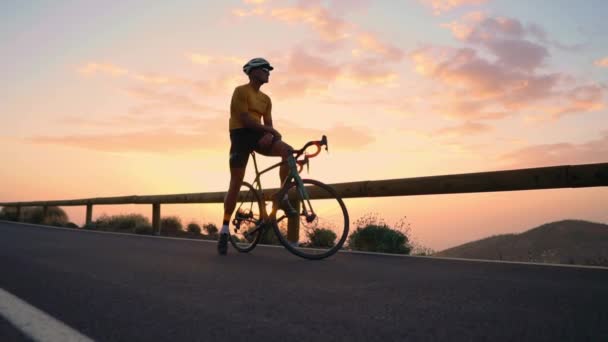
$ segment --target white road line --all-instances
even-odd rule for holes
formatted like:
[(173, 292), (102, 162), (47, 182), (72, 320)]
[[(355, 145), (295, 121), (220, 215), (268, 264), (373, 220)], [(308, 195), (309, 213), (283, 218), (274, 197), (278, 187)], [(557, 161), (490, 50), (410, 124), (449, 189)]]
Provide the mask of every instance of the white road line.
[(31, 339), (37, 341), (51, 342), (60, 341), (93, 341), (93, 340), (73, 329), (61, 322), (36, 308), (32, 306), (1, 288), (0, 289), (0, 316), (2, 316)]

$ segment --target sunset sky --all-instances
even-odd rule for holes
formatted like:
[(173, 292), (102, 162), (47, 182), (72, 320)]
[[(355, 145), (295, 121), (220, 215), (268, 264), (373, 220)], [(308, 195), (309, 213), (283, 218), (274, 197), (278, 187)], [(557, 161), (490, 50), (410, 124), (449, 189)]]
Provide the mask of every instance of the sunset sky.
[[(240, 67), (252, 57), (265, 57), (276, 67), (263, 89), (272, 99), (274, 124), (293, 147), (327, 134), (331, 150), (312, 160), (309, 177), (330, 183), (425, 176), (572, 164), (608, 162), (608, 26), (606, 1), (534, 0), (405, 0), (263, 1), (139, 0), (87, 1), (0, 1), (0, 116), (0, 152), (4, 161), (0, 171), (0, 202), (223, 191), (228, 187), (229, 101), (235, 86), (248, 82)], [(391, 224), (406, 215), (416, 241), (437, 250), (495, 234), (520, 232), (547, 222), (569, 218), (608, 223), (608, 188), (591, 188), (498, 193), (358, 199), (346, 200), (353, 221), (367, 212), (376, 212)], [(221, 206), (217, 205), (163, 205), (163, 215), (179, 214), (184, 221), (221, 223)], [(151, 206), (96, 206), (94, 214), (138, 212), (151, 216)], [(84, 207), (65, 208), (73, 221), (83, 224)], [(264, 186), (277, 186), (278, 174), (263, 179)]]

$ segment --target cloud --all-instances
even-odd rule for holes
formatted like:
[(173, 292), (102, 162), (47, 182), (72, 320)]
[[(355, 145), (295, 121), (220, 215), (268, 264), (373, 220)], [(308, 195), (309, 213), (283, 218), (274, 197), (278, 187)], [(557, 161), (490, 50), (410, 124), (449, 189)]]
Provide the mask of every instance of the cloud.
[(225, 133), (225, 127), (220, 131), (209, 130), (207, 134), (181, 132), (170, 129), (157, 129), (145, 131), (126, 133), (78, 135), (72, 135), (56, 137), (46, 136), (38, 136), (26, 139), (29, 143), (48, 145), (57, 145), (81, 148), (104, 152), (138, 152), (167, 154), (201, 150), (211, 150), (221, 148), (225, 142), (223, 142), (219, 133)]
[(364, 59), (356, 61), (345, 66), (342, 78), (349, 80), (357, 84), (361, 85), (376, 84), (374, 85), (383, 84), (387, 85), (395, 83), (398, 78), (398, 74), (394, 71), (381, 60), (373, 58)]
[[(549, 57), (549, 51), (545, 47), (526, 38), (538, 36), (542, 29), (535, 25), (531, 25), (530, 28), (526, 28), (520, 21), (512, 18), (500, 17), (488, 17), (484, 14), (479, 12), (473, 12), (464, 16), (461, 21), (454, 21), (452, 23), (441, 25), (450, 29), (455, 38), (473, 45), (480, 46), (498, 58), (498, 63), (508, 67), (517, 68), (524, 70), (532, 70), (542, 65), (545, 59)], [(544, 33), (542, 38), (546, 39)]]
[[(372, 34), (367, 32), (363, 32), (358, 34), (356, 38), (359, 45), (359, 49), (365, 51), (372, 52), (380, 56), (384, 57), (390, 61), (399, 61), (403, 58), (405, 54), (401, 49), (389, 44), (380, 41), (376, 36)], [(358, 53), (357, 49), (354, 53)]]
[(479, 134), (486, 133), (492, 130), (493, 128), (486, 124), (471, 122), (466, 122), (460, 125), (442, 128), (435, 133), (441, 136), (454, 136), (458, 137), (463, 136), (469, 136)]
[(323, 6), (320, 1), (299, 2), (296, 6), (276, 8), (268, 7), (261, 5), (254, 6), (247, 9), (236, 9), (233, 14), (240, 17), (261, 16), (290, 24), (306, 24), (317, 33), (322, 40), (320, 47), (325, 50), (344, 46), (341, 42), (345, 40), (353, 40), (357, 47), (354, 51), (355, 55), (365, 52), (380, 56), (393, 62), (401, 61), (405, 54), (401, 49), (391, 44), (382, 41), (375, 35), (361, 29), (354, 24), (344, 20), (334, 13), (343, 14), (349, 10), (355, 10), (366, 6), (368, 1), (357, 0), (352, 2), (331, 2), (329, 9)]
[(128, 74), (128, 70), (124, 68), (108, 63), (103, 63), (91, 62), (77, 68), (77, 72), (83, 75), (87, 75), (106, 74), (113, 76), (120, 76)]
[(594, 65), (598, 67), (601, 67), (608, 68), (608, 57), (604, 57), (606, 58), (599, 59), (594, 62)]
[(445, 12), (447, 12), (460, 7), (470, 5), (479, 5), (487, 2), (487, 0), (420, 0), (420, 2), (432, 8), (435, 15), (439, 15)]
[(499, 161), (510, 167), (536, 167), (557, 165), (578, 164), (606, 162), (605, 156), (608, 155), (608, 132), (603, 132), (600, 138), (579, 144), (569, 143), (562, 143), (531, 145), (500, 156)]
[(140, 114), (148, 111), (151, 109), (166, 109), (204, 113), (213, 113), (220, 112), (221, 110), (210, 106), (198, 103), (191, 99), (189, 96), (155, 89), (148, 87), (134, 87), (126, 89), (126, 92), (130, 95), (145, 102), (144, 104), (134, 108), (131, 112), (135, 114)]
[[(180, 115), (156, 122), (151, 122), (152, 127), (146, 129), (142, 128), (141, 122), (137, 124), (138, 131), (113, 133), (68, 135), (60, 136), (35, 136), (25, 139), (29, 143), (45, 145), (56, 145), (87, 149), (104, 152), (138, 152), (164, 154), (183, 153), (204, 150), (228, 150), (230, 143), (228, 133), (228, 120), (226, 116), (204, 117), (188, 115)], [(374, 138), (368, 133), (366, 128), (356, 127), (345, 125), (336, 125), (326, 129), (314, 128), (305, 128), (293, 122), (279, 120), (278, 126), (286, 141), (296, 147), (314, 139), (318, 139), (324, 134), (328, 136), (332, 147), (344, 150), (359, 149), (373, 142)], [(106, 129), (108, 124), (114, 123), (116, 127), (120, 127), (119, 123), (125, 123), (132, 119), (127, 116), (117, 116), (104, 120), (90, 120), (74, 117), (64, 117), (59, 121), (66, 121), (71, 124), (87, 125), (92, 126), (99, 125)]]
[(322, 135), (326, 135), (328, 138), (330, 149), (335, 148), (342, 150), (358, 150), (374, 142), (374, 137), (369, 134), (366, 128), (343, 125), (335, 125), (327, 129), (311, 128), (302, 127), (289, 121), (281, 121), (279, 126), (285, 128), (280, 130), (284, 136), (285, 140), (295, 148), (298, 148), (306, 142), (312, 140), (320, 139)]
[(245, 58), (236, 56), (214, 56), (190, 52), (185, 54), (186, 58), (190, 60), (192, 63), (206, 65), (212, 64), (213, 65), (223, 63), (233, 64), (241, 66), (245, 63)]
[(519, 114), (523, 112), (533, 116), (550, 116), (553, 120), (567, 114), (582, 113), (604, 109), (605, 88), (595, 83), (578, 81), (573, 77), (564, 73), (543, 71), (550, 56), (548, 49), (540, 43), (532, 41), (541, 29), (532, 25), (524, 25), (516, 19), (500, 17), (488, 17), (480, 13), (470, 13), (461, 20), (443, 26), (451, 30), (455, 37), (467, 45), (459, 48), (435, 46), (426, 46), (413, 51), (409, 56), (413, 63), (416, 72), (436, 82), (443, 93), (434, 106), (440, 110), (442, 114), (464, 120), (497, 119)]

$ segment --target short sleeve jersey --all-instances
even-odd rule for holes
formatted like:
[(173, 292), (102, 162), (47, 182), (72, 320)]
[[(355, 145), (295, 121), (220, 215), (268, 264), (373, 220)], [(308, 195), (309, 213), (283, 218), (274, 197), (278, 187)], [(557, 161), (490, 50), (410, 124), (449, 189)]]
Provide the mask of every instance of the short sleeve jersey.
[(272, 104), (269, 96), (260, 91), (256, 91), (250, 84), (245, 84), (235, 88), (233, 95), (232, 94), (229, 128), (231, 130), (245, 127), (240, 117), (240, 114), (246, 112), (250, 118), (261, 124), (261, 120), (263, 117), (265, 122), (271, 119), (271, 110)]

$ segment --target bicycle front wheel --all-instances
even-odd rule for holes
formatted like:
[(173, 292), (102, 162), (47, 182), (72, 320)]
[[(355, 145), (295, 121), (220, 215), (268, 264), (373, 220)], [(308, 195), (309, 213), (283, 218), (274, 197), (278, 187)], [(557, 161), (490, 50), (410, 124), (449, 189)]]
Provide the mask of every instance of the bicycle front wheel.
[(241, 186), (239, 194), (237, 198), (237, 205), (230, 226), (230, 241), (234, 248), (240, 252), (249, 252), (259, 243), (262, 233), (263, 203), (257, 190), (249, 183), (243, 182)]
[(280, 241), (289, 251), (298, 256), (308, 259), (323, 259), (336, 253), (343, 245), (348, 235), (349, 227), (349, 216), (344, 202), (334, 189), (324, 183), (310, 179), (302, 179), (308, 198), (304, 198), (302, 193), (294, 181), (281, 190), (278, 198), (283, 198), (287, 194), (292, 207), (300, 214), (290, 217), (277, 215), (276, 223), (273, 227)]

